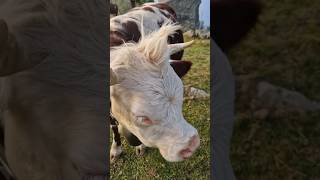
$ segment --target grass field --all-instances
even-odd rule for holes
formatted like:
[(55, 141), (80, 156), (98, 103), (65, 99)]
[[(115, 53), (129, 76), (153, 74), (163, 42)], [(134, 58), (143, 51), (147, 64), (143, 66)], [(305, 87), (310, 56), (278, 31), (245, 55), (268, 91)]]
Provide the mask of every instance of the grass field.
[[(189, 159), (183, 162), (175, 163), (166, 162), (161, 156), (157, 149), (148, 149), (147, 153), (142, 157), (139, 157), (135, 154), (134, 147), (129, 147), (123, 138), (124, 146), (124, 153), (116, 163), (111, 166), (110, 175), (111, 173), (111, 179), (121, 180), (119, 179), (134, 179), (143, 180), (162, 179), (167, 180), (193, 179), (202, 180), (209, 179), (210, 171), (210, 136), (209, 132), (210, 128), (210, 103), (209, 99), (195, 100), (185, 100), (183, 112), (186, 120), (192, 124), (199, 131), (201, 138), (201, 144), (199, 150)], [(193, 62), (192, 68), (189, 72), (183, 79), (185, 85), (190, 85), (204, 90), (209, 93), (210, 89), (210, 40), (196, 40), (195, 44), (190, 48), (185, 51), (184, 58), (185, 60), (189, 60)]]
[[(255, 74), (272, 83), (289, 89), (298, 91), (306, 95), (309, 99), (320, 101), (320, 1), (316, 0), (308, 0), (304, 1), (298, 0), (264, 0), (265, 7), (257, 26), (244, 41), (229, 53), (229, 57), (235, 73), (237, 75)], [(245, 180), (268, 179), (272, 180), (283, 179), (300, 179), (313, 180), (320, 179), (320, 112), (316, 113), (310, 113), (303, 116), (298, 116), (294, 114), (284, 118), (260, 120), (247, 118), (242, 119), (237, 115), (232, 143), (231, 157), (236, 176), (240, 180)], [(237, 107), (240, 107), (247, 102), (241, 102), (237, 101)]]

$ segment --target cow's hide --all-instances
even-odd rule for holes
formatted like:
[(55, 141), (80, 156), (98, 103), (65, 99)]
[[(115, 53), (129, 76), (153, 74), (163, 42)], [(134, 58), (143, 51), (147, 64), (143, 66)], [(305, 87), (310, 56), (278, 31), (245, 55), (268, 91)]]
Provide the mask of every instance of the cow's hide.
[(107, 63), (106, 42), (107, 10), (106, 1), (100, 0), (93, 1), (61, 0), (0, 0), (0, 28), (0, 76), (1, 102), (4, 113), (5, 144), (6, 156), (10, 167), (18, 179), (33, 180), (57, 180), (66, 179), (71, 180), (103, 178), (107, 175), (107, 156), (106, 152), (107, 142), (105, 138), (107, 133), (105, 120), (107, 105), (106, 91), (107, 79)]
[(212, 36), (213, 38), (222, 49), (222, 50), (226, 51), (230, 49), (236, 45), (239, 41), (243, 39), (249, 31), (253, 28), (257, 21), (258, 17), (261, 12), (262, 6), (260, 0), (211, 0), (211, 10), (212, 14), (211, 23), (213, 35)]

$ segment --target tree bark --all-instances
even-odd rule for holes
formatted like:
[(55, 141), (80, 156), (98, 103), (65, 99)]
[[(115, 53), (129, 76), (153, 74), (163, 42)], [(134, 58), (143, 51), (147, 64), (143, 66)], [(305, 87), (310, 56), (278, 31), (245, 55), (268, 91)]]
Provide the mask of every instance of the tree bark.
[(133, 9), (136, 5), (136, 4), (135, 0), (130, 0), (131, 4), (131, 6)]

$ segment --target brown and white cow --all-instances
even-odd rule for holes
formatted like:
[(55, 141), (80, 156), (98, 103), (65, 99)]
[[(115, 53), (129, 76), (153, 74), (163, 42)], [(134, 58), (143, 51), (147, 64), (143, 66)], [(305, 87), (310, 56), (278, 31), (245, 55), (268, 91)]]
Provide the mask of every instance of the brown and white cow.
[[(175, 11), (171, 7), (164, 3), (146, 3), (141, 6), (133, 8), (128, 12), (122, 15), (117, 16), (110, 19), (110, 47), (121, 45), (125, 42), (131, 41), (138, 42), (141, 36), (141, 31), (140, 26), (142, 16), (144, 19), (143, 26), (142, 26), (145, 33), (148, 34), (160, 28), (165, 21), (170, 20), (175, 23), (177, 22), (176, 19), (177, 17)], [(181, 60), (183, 55), (183, 49), (181, 51), (171, 55), (170, 63), (180, 77), (184, 76), (189, 70), (192, 64), (190, 61)], [(182, 43), (184, 42), (182, 30), (178, 29), (175, 34), (171, 35), (168, 39), (169, 43)]]
[[(183, 85), (180, 77), (184, 75), (190, 67), (191, 63), (184, 61), (171, 61), (172, 56), (192, 44), (193, 42), (172, 44), (168, 44), (168, 38), (176, 35), (181, 31), (179, 26), (171, 24), (175, 15), (170, 7), (165, 4), (149, 3), (134, 9), (123, 15), (112, 18), (110, 22), (110, 46), (114, 47), (110, 50), (110, 65), (120, 83), (111, 87), (110, 94), (112, 105), (112, 114), (118, 120), (122, 134), (126, 136), (129, 141), (141, 141), (146, 146), (158, 148), (162, 156), (168, 161), (181, 161), (191, 156), (199, 146), (200, 142), (199, 136), (197, 130), (188, 123), (184, 118), (182, 114)], [(114, 140), (110, 152), (111, 161), (115, 160), (122, 152), (121, 146), (117, 145)], [(184, 69), (180, 75), (178, 69)]]
[(107, 144), (106, 138), (107, 132), (105, 119), (108, 99), (106, 94), (107, 74), (107, 54), (105, 50), (108, 45), (106, 41), (107, 11), (106, 1), (102, 0), (90, 1), (66, 0), (0, 0), (0, 104), (3, 114), (5, 137), (5, 152), (7, 161), (12, 171), (18, 180), (76, 180), (85, 179), (96, 180), (105, 179), (107, 175), (107, 165), (108, 155), (106, 154)]

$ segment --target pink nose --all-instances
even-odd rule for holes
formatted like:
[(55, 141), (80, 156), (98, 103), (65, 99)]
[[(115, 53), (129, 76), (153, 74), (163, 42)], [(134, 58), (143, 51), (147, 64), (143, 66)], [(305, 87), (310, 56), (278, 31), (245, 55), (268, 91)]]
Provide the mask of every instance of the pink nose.
[(200, 144), (200, 139), (198, 135), (195, 135), (191, 137), (188, 144), (186, 148), (182, 149), (179, 153), (180, 156), (184, 159), (186, 159), (192, 156), (192, 155), (199, 146)]

